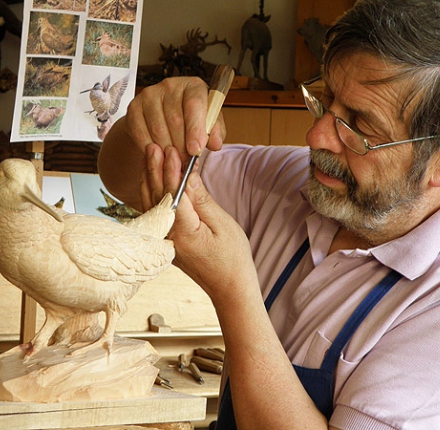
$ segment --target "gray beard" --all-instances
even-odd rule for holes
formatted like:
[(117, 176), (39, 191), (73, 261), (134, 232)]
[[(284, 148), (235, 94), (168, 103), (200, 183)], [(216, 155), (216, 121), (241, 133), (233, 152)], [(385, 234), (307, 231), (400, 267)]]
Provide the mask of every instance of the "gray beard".
[[(352, 173), (341, 164), (335, 155), (328, 151), (310, 149), (310, 171), (308, 185), (308, 193), (311, 203), (318, 212), (324, 216), (337, 221), (349, 230), (363, 237), (368, 237), (370, 231), (379, 232), (401, 215), (406, 216), (409, 210), (414, 207), (421, 195), (420, 182), (414, 183), (408, 180), (408, 175), (403, 175), (386, 184), (386, 186), (380, 186), (376, 184), (368, 189), (361, 191)], [(342, 181), (346, 184), (347, 190), (346, 194), (341, 194), (325, 186), (316, 179), (314, 173), (315, 166), (324, 173)]]

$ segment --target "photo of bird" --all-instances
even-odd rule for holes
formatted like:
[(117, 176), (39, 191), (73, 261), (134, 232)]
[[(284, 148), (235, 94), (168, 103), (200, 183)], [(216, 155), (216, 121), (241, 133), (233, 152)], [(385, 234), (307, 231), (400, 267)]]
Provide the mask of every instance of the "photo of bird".
[(75, 56), (76, 50), (79, 22), (79, 15), (63, 13), (57, 13), (30, 11), (29, 22), (28, 35), (26, 43), (26, 53), (40, 55), (40, 54), (53, 55), (58, 55)]
[(44, 107), (40, 104), (33, 104), (30, 111), (26, 116), (30, 116), (32, 119), (35, 126), (39, 128), (47, 128), (54, 120), (63, 115), (65, 111), (65, 107), (58, 107), (52, 106)]
[(92, 316), (102, 311), (107, 315), (103, 333), (92, 343), (73, 350), (73, 355), (93, 348), (104, 347), (111, 353), (116, 325), (120, 317), (126, 310), (128, 300), (135, 295), (143, 283), (156, 277), (170, 266), (174, 256), (173, 242), (165, 239), (174, 221), (174, 212), (171, 208), (172, 198), (170, 194), (165, 195), (161, 202), (149, 211), (124, 225), (105, 218), (87, 215), (71, 214), (42, 202), (35, 168), (31, 162), (21, 159), (5, 159), (0, 166), (0, 272), (5, 278), (39, 303), (45, 311), (46, 320), (29, 345), (23, 345), (26, 357), (32, 356), (47, 345), (54, 332), (66, 322), (81, 315)]
[(72, 60), (68, 59), (49, 57), (30, 57), (26, 59), (25, 74), (25, 79), (23, 92), (23, 96), (30, 97), (68, 97), (71, 79), (72, 64)]
[(88, 20), (86, 24), (84, 39), (82, 58), (82, 64), (115, 68), (122, 69), (130, 69), (133, 40), (133, 26), (114, 22), (108, 22)]
[(89, 97), (93, 110), (85, 113), (91, 113), (96, 112), (96, 117), (98, 121), (103, 122), (107, 121), (108, 119), (118, 111), (121, 99), (127, 87), (129, 80), (129, 75), (127, 75), (118, 81), (110, 87), (110, 75), (108, 75), (102, 83), (98, 82), (91, 88), (81, 91), (81, 94), (88, 92), (90, 93)]
[(89, 16), (94, 19), (101, 19), (115, 21), (136, 22), (137, 5), (138, 1), (136, 0), (91, 0), (89, 3)]
[(40, 17), (38, 21), (39, 36), (40, 46), (43, 53), (49, 53), (55, 55), (74, 55), (76, 47), (76, 35), (64, 34), (61, 31), (55, 24), (51, 24), (48, 18)]
[(20, 134), (27, 135), (56, 134), (60, 134), (66, 110), (66, 100), (58, 99), (39, 99), (34, 99), (24, 100), (22, 103), (22, 110), (20, 120)]
[(42, 9), (61, 10), (81, 12), (85, 12), (86, 10), (87, 4), (86, 0), (33, 0), (33, 9)]
[(119, 55), (127, 55), (127, 56), (131, 55), (131, 48), (126, 46), (120, 42), (116, 40), (112, 39), (112, 38), (109, 32), (105, 32), (95, 40), (98, 44), (100, 51), (102, 55), (107, 57)]

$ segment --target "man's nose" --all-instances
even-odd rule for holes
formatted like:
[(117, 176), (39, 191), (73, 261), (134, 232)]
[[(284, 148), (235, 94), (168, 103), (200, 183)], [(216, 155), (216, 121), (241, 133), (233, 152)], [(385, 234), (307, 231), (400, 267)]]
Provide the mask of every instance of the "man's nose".
[(337, 132), (335, 117), (330, 112), (326, 112), (321, 119), (316, 118), (313, 125), (306, 134), (306, 143), (313, 149), (326, 149), (334, 153), (339, 153), (344, 150), (344, 146)]

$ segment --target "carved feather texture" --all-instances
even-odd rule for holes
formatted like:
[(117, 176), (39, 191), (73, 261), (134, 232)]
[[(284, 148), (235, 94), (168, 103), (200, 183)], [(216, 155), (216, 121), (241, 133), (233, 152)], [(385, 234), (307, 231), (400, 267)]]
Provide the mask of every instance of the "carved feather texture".
[(129, 223), (125, 225), (106, 219), (87, 215), (69, 214), (55, 207), (51, 208), (62, 221), (55, 220), (54, 216), (29, 201), (29, 194), (41, 195), (36, 180), (36, 173), (32, 163), (24, 160), (8, 159), (0, 164), (0, 270), (4, 277), (36, 300), (46, 312), (46, 322), (32, 341), (33, 348), (30, 354), (45, 346), (56, 329), (71, 317), (83, 313), (105, 311), (107, 318), (104, 332), (96, 344), (111, 347), (117, 322), (127, 306), (127, 302), (138, 290), (143, 283), (156, 277), (170, 266), (174, 256), (173, 242), (165, 238), (174, 221), (174, 212), (171, 208), (172, 198), (169, 194), (153, 209), (137, 218), (131, 228)]

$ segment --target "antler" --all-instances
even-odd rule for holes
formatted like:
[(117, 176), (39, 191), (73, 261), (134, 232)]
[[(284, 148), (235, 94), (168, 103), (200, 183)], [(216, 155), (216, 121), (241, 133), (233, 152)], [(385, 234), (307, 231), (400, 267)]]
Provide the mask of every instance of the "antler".
[(227, 42), (226, 38), (222, 40), (218, 39), (217, 34), (214, 40), (210, 42), (206, 42), (206, 40), (209, 35), (208, 31), (203, 35), (199, 27), (187, 32), (187, 43), (181, 46), (180, 48), (182, 52), (190, 56), (197, 56), (199, 53), (205, 51), (206, 47), (218, 44), (224, 44), (228, 49), (229, 54), (232, 48)]

